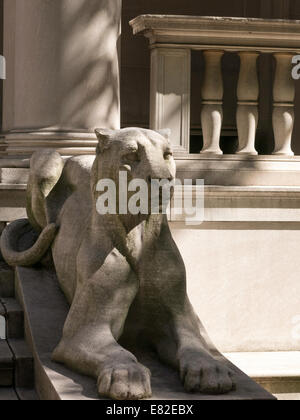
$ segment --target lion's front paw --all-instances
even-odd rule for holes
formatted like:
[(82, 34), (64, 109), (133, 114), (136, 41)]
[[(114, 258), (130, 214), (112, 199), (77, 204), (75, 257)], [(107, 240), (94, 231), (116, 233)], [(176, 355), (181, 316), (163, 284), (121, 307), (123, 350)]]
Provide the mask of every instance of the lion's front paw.
[(235, 384), (233, 378), (233, 372), (224, 365), (212, 358), (212, 357), (201, 354), (194, 353), (185, 358), (181, 362), (180, 371), (181, 379), (187, 392), (199, 392), (205, 394), (225, 394), (235, 389)]
[(117, 400), (137, 400), (151, 397), (152, 393), (151, 388), (151, 374), (149, 370), (141, 364), (131, 362), (133, 363), (116, 365), (104, 368), (100, 374), (98, 380), (98, 391), (101, 396), (111, 398)]

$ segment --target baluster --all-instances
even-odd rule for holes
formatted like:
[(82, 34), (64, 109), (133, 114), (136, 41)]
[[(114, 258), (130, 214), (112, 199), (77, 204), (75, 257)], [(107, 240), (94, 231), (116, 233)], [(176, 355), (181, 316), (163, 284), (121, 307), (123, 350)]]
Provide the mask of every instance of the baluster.
[(276, 60), (276, 73), (273, 94), (274, 105), (273, 116), (273, 125), (275, 140), (275, 148), (273, 154), (278, 155), (293, 156), (294, 154), (291, 148), (292, 135), (294, 126), (295, 115), (294, 112), (295, 84), (292, 78), (292, 60), (293, 54), (287, 53), (276, 53), (274, 56)]
[(203, 134), (203, 148), (201, 154), (208, 153), (219, 155), (224, 154), (220, 148), (220, 140), (223, 118), (223, 82), (222, 77), (221, 62), (224, 52), (222, 51), (205, 51), (204, 54), (206, 67), (205, 71), (204, 84), (202, 90), (202, 100), (203, 108), (202, 106), (201, 118)]
[(256, 155), (258, 154), (255, 148), (255, 141), (258, 122), (258, 109), (259, 87), (257, 68), (257, 59), (259, 54), (255, 52), (242, 52), (239, 54), (241, 63), (237, 94), (238, 98), (237, 119), (237, 124), (239, 143), (237, 154), (243, 154)]

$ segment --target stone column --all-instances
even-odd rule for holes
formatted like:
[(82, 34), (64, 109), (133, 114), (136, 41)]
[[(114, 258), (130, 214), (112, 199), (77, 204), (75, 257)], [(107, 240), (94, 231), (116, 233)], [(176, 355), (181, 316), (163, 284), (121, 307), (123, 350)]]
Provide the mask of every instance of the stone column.
[(3, 130), (5, 134), (6, 156), (29, 157), (34, 150), (44, 147), (54, 147), (64, 155), (72, 155), (95, 152), (96, 139), (93, 131), (95, 127), (120, 128), (119, 81), (119, 58), (118, 49), (120, 34), (121, 8), (121, 0), (4, 0), (4, 52), (7, 62), (7, 79), (4, 85), (3, 114)]
[(223, 94), (224, 92), (222, 75), (221, 62), (224, 52), (222, 51), (205, 51), (204, 53), (206, 69), (202, 91), (202, 103), (203, 105), (201, 114), (201, 118), (203, 134), (203, 148), (201, 153), (221, 155), (222, 153), (220, 146), (220, 140), (223, 118)]
[(291, 148), (292, 135), (294, 126), (295, 116), (294, 112), (295, 88), (295, 82), (292, 78), (292, 60), (293, 54), (287, 53), (276, 53), (274, 55), (277, 63), (273, 94), (274, 105), (273, 116), (273, 125), (275, 140), (275, 145), (274, 154), (278, 155), (293, 156), (294, 154)]
[(240, 55), (241, 66), (237, 92), (238, 99), (237, 118), (237, 125), (239, 140), (239, 147), (237, 153), (240, 154), (256, 155), (258, 154), (255, 148), (255, 141), (258, 122), (258, 108), (259, 88), (257, 68), (257, 59), (259, 54), (255, 52), (241, 52)]

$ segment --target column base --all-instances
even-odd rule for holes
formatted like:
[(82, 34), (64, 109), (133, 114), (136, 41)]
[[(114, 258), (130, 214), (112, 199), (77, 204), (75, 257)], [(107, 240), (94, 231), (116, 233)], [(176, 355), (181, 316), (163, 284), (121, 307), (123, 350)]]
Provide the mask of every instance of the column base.
[(245, 154), (225, 155), (205, 154), (195, 154), (176, 156), (177, 174), (177, 178), (182, 180), (187, 179), (204, 179), (206, 185), (229, 186), (254, 186), (267, 187), (265, 186), (295, 187), (299, 187), (300, 167), (300, 156), (274, 155), (265, 156), (261, 155), (256, 156)]
[(95, 149), (98, 143), (96, 136), (92, 131), (73, 132), (71, 131), (51, 131), (42, 130), (38, 131), (17, 131), (4, 133), (2, 157), (10, 160), (13, 159), (22, 160), (30, 157), (34, 151), (46, 148), (53, 148), (63, 156), (72, 156), (88, 154), (95, 154)]
[(294, 152), (290, 151), (291, 152), (278, 151), (280, 152), (273, 152), (273, 154), (271, 155), (276, 156), (284, 156), (291, 157), (295, 156)]
[(211, 155), (211, 156), (215, 155), (219, 156), (223, 155), (223, 154), (222, 150), (214, 150), (206, 149), (208, 150), (203, 150), (199, 153), (202, 155)]
[(256, 151), (249, 151), (245, 150), (241, 150), (236, 152), (237, 155), (252, 156), (257, 156), (258, 154), (258, 152)]

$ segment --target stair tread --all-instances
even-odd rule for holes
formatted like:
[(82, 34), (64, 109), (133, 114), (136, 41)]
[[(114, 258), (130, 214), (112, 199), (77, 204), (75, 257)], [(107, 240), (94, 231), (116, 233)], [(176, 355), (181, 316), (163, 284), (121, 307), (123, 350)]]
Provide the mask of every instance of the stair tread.
[(14, 362), (15, 368), (14, 372), (15, 382), (16, 387), (25, 388), (32, 388), (34, 385), (34, 362), (33, 357), (25, 340), (17, 339), (9, 339), (9, 345), (11, 349), (14, 356)]
[(2, 305), (2, 301), (0, 301), (0, 316), (4, 316), (4, 318), (6, 314), (6, 310), (3, 304)]
[(0, 340), (0, 387), (8, 387), (13, 385), (14, 375), (14, 362), (12, 353), (6, 341), (4, 340)]
[(0, 369), (8, 367), (13, 367), (13, 355), (6, 341), (4, 340), (0, 340)]
[(243, 353), (226, 353), (225, 356), (226, 357), (248, 375), (253, 378), (269, 379), (272, 378), (284, 378), (292, 380), (300, 380), (300, 352), (247, 352)]
[(264, 388), (277, 397), (282, 395), (282, 399), (298, 399), (300, 392), (300, 352), (250, 352), (248, 353), (231, 353), (225, 355), (229, 359)]
[[(34, 389), (34, 362), (32, 354), (24, 338), (24, 313), (22, 308), (14, 296), (14, 273), (10, 268), (0, 261), (0, 316), (5, 317), (6, 331), (5, 335), (7, 340), (0, 340), (0, 388), (0, 400), (37, 400), (39, 399)], [(14, 385), (16, 389), (8, 388), (3, 388)]]
[(24, 313), (22, 308), (15, 298), (1, 298), (2, 307), (4, 307), (4, 314), (2, 309), (0, 315), (5, 316), (6, 320), (6, 328), (7, 338), (24, 338)]
[(1, 298), (2, 305), (5, 307), (7, 313), (12, 312), (23, 312), (23, 310), (22, 308), (15, 298), (9, 297), (5, 297), (7, 298)]
[(22, 388), (18, 388), (17, 386), (17, 394), (21, 401), (35, 401), (39, 400), (39, 398), (35, 390), (34, 389)]
[(32, 353), (31, 352), (25, 340), (23, 339), (9, 339), (9, 345), (16, 359), (33, 359)]
[(15, 401), (19, 400), (16, 393), (13, 388), (0, 388), (0, 401), (8, 401), (13, 400)]
[(283, 393), (281, 394), (277, 394), (275, 395), (278, 400), (281, 401), (292, 401), (290, 400), (296, 401), (300, 401), (300, 393), (289, 394)]
[(14, 271), (5, 263), (1, 261), (0, 262), (0, 297), (13, 297), (14, 295)]

